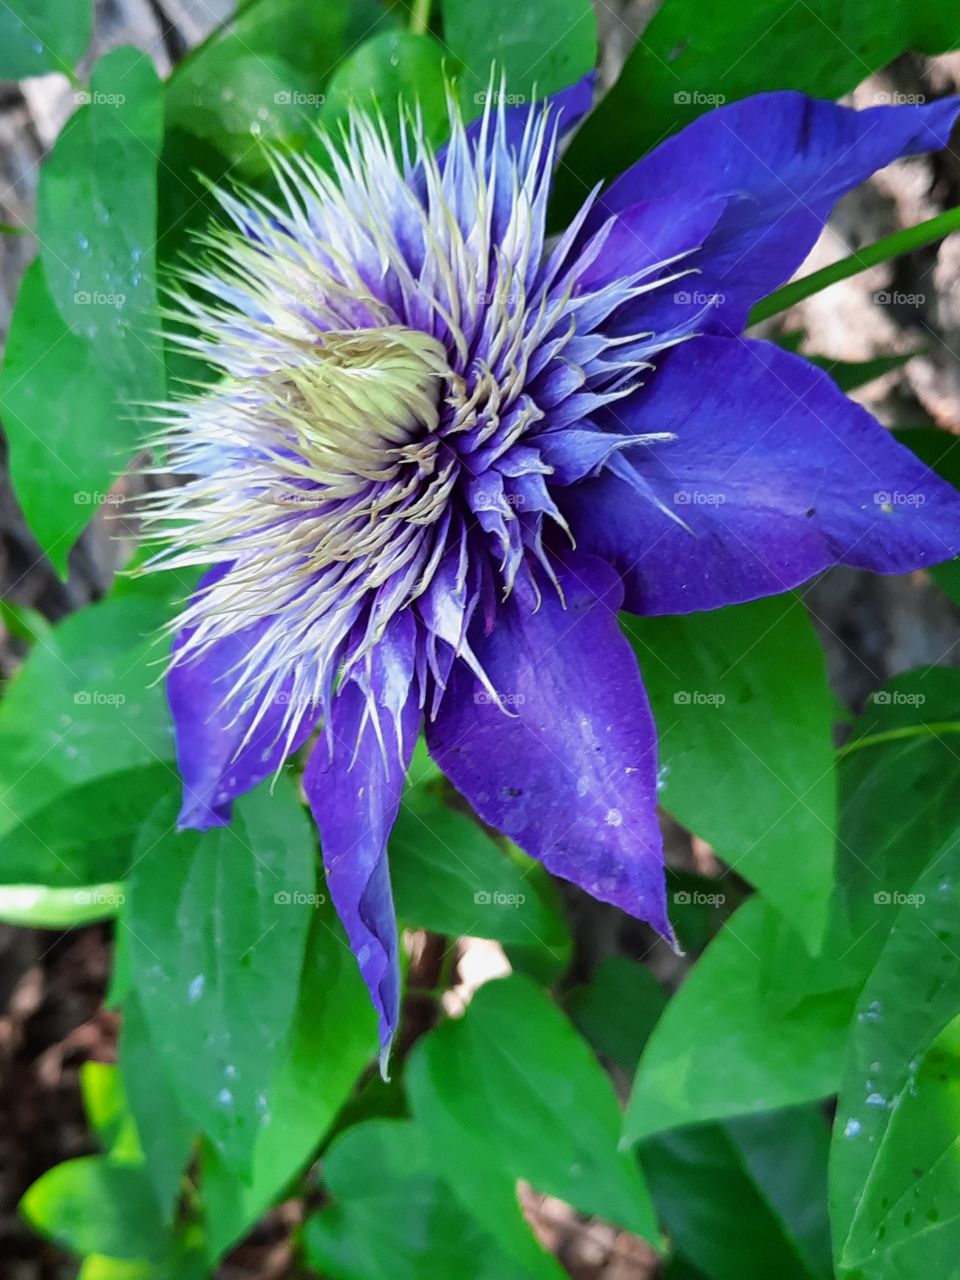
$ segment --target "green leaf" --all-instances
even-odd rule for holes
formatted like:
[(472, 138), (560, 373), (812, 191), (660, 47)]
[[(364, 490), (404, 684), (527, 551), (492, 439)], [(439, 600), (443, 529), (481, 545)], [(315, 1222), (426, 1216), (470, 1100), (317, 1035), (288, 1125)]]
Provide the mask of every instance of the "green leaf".
[(216, 146), (242, 174), (260, 174), (268, 170), (263, 142), (293, 144), (301, 149), (309, 132), (308, 119), (316, 116), (323, 95), (312, 89), (309, 81), (296, 73), (288, 64), (265, 51), (261, 53), (232, 41), (211, 47), (204, 56), (186, 67), (183, 73), (172, 78), (167, 95), (168, 128), (186, 131)]
[[(956, 434), (934, 428), (915, 428), (895, 432), (898, 439), (914, 452), (925, 463), (956, 488), (960, 488), (960, 451)], [(954, 603), (960, 606), (960, 557), (932, 567), (927, 572)]]
[(231, 827), (175, 833), (176, 802), (164, 801), (145, 821), (136, 849), (124, 919), (129, 931), (130, 967), (151, 1034), (185, 1115), (206, 1135), (231, 1169), (246, 1174), (264, 1117), (269, 1114), (273, 1090), (295, 1009), (297, 985), (315, 896), (314, 837), (290, 783), (282, 778), (273, 796), (267, 783), (238, 802)]
[(0, 80), (16, 80), (57, 70), (68, 74), (87, 48), (92, 32), (92, 3), (88, 0), (7, 0), (0, 8)]
[(179, 788), (172, 766), (173, 739), (162, 690), (156, 683), (156, 635), (169, 615), (169, 604), (156, 596), (131, 595), (95, 604), (69, 617), (40, 641), (8, 689), (0, 708), (0, 880), (10, 883), (36, 882), (79, 888), (124, 875), (128, 858), (115, 843), (121, 830), (132, 831), (142, 820), (145, 802), (155, 804), (159, 787)]
[(510, 857), (473, 817), (450, 806), (446, 785), (408, 787), (390, 841), (390, 864), (398, 915), (413, 926), (452, 936), (469, 935), (495, 939), (502, 942), (545, 949), (558, 959), (566, 958), (571, 943), (560, 913), (537, 893), (529, 875), (535, 864)]
[(304, 6), (300, 0), (263, 0), (245, 6), (228, 27), (184, 59), (172, 73), (167, 92), (167, 130), (182, 130), (211, 142), (241, 174), (256, 177), (267, 171), (263, 140), (303, 148), (325, 97), (327, 81), (342, 56), (371, 34), (395, 26), (397, 19), (373, 0), (327, 0), (322, 4)]
[(83, 446), (100, 453), (104, 463), (103, 488), (135, 452), (144, 429), (132, 422), (138, 403), (162, 399), (165, 385), (162, 343), (158, 335), (155, 252), (157, 233), (157, 167), (163, 139), (163, 110), (161, 86), (150, 58), (138, 50), (124, 46), (103, 57), (94, 68), (87, 102), (67, 122), (41, 172), (38, 196), (38, 226), (45, 277), (58, 311), (73, 333), (87, 341), (91, 365), (110, 379), (128, 425), (127, 450), (104, 459), (97, 436), (82, 439)]
[(129, 1109), (121, 1075), (117, 1067), (111, 1064), (91, 1060), (81, 1064), (80, 1079), (84, 1108), (90, 1126), (103, 1150), (117, 1160), (139, 1164), (144, 1157)]
[(954, 1273), (960, 1245), (960, 1217), (956, 1194), (960, 1170), (960, 1141), (956, 1138), (960, 1108), (960, 1021), (957, 1016), (960, 978), (960, 856), (954, 834), (905, 896), (875, 969), (862, 992), (851, 1031), (850, 1050), (836, 1118), (830, 1176), (834, 1236), (839, 1274), (912, 1280)]
[(593, 69), (597, 59), (597, 23), (590, 0), (530, 0), (522, 6), (514, 7), (507, 18), (497, 0), (442, 0), (443, 42), (467, 70), (463, 88), (468, 99), (481, 108), (490, 84), (492, 65), (496, 63), (496, 75), (505, 74), (505, 90), (512, 97), (542, 96), (569, 85)]
[[(787, 1009), (764, 975), (761, 957), (777, 917), (756, 897), (739, 909), (706, 950), (667, 1007), (641, 1058), (626, 1116), (625, 1135), (632, 1140), (697, 1122), (773, 1110), (825, 1097), (836, 1090), (841, 1073), (844, 1038), (855, 994), (846, 991), (817, 993)], [(798, 946), (781, 958), (790, 980), (800, 989), (812, 963)]]
[(159, 1261), (140, 1260), (132, 1261), (108, 1258), (101, 1255), (87, 1255), (78, 1273), (77, 1280), (208, 1280), (208, 1273), (200, 1249), (190, 1245), (177, 1243), (171, 1248), (170, 1253)]
[(78, 923), (111, 917), (117, 908), (97, 892), (98, 886), (90, 883), (98, 876), (121, 880), (129, 869), (135, 836), (145, 814), (162, 796), (179, 790), (179, 781), (170, 764), (163, 762), (110, 772), (90, 782), (67, 788), (43, 807), (26, 815), (3, 835), (0, 875), (14, 884), (28, 875), (50, 886), (61, 886), (44, 899), (43, 911), (68, 913), (73, 892)]
[(788, 595), (715, 611), (675, 618), (622, 618), (637, 654), (659, 728), (663, 786), (661, 802), (684, 825), (710, 842), (721, 859), (755, 885), (768, 902), (793, 924), (811, 951), (818, 949), (827, 920), (835, 863), (836, 789), (832, 766), (832, 700), (827, 689), (822, 652), (805, 611), (795, 596)]
[(304, 1236), (309, 1264), (334, 1280), (420, 1280), (424, 1277), (455, 1277), (459, 1280), (524, 1280), (532, 1274), (503, 1253), (494, 1235), (484, 1230), (458, 1203), (436, 1173), (434, 1160), (417, 1126), (409, 1121), (373, 1120), (354, 1127), (338, 1138), (324, 1158), (324, 1181), (335, 1202), (307, 1220)]
[(109, 499), (106, 494), (125, 459), (125, 450), (133, 441), (130, 423), (124, 420), (109, 379), (92, 361), (89, 343), (70, 332), (51, 299), (39, 258), (26, 270), (14, 308), (0, 380), (0, 413), (10, 446), (10, 468), (14, 487), (31, 530), (59, 573), (65, 578), (69, 551), (96, 508)]
[(878, 357), (870, 360), (851, 362), (813, 355), (804, 355), (809, 362), (825, 370), (844, 393), (848, 394), (867, 385), (875, 380), (899, 369), (921, 352), (920, 349), (895, 355)]
[(49, 633), (51, 624), (44, 615), (37, 610), (25, 605), (3, 600), (0, 604), (0, 621), (5, 629), (10, 635), (32, 647), (39, 640)]
[(316, 908), (307, 947), (293, 1029), (270, 1094), (269, 1120), (256, 1135), (249, 1180), (239, 1180), (209, 1147), (203, 1151), (203, 1195), (208, 1217), (207, 1231), (211, 1255), (218, 1258), (250, 1228), (311, 1158), (376, 1049), (376, 1019), (354, 958), (330, 905), (323, 903)]
[(433, 1148), (436, 1165), (463, 1203), (500, 1241), (513, 1257), (539, 1275), (556, 1275), (558, 1271), (547, 1269), (519, 1214), (514, 1186), (521, 1177), (541, 1192), (563, 1199), (584, 1214), (601, 1216), (656, 1243), (658, 1232), (647, 1192), (632, 1156), (618, 1149), (620, 1114), (611, 1084), (587, 1046), (548, 997), (528, 979), (518, 975), (480, 988), (462, 1019), (443, 1024), (418, 1043), (408, 1063), (408, 1090), (415, 1118)]
[(151, 1038), (142, 1002), (136, 990), (129, 990), (123, 998), (123, 1018), (120, 1039), (120, 1065), (129, 1107), (146, 1161), (145, 1167), (164, 1221), (172, 1221), (180, 1194), (184, 1172), (195, 1138), (194, 1126), (185, 1116), (175, 1095), (160, 1053)]
[(739, 1280), (754, 1273), (759, 1258), (766, 1272), (783, 1280), (807, 1280), (831, 1275), (830, 1235), (825, 1191), (829, 1132), (820, 1109), (808, 1107), (749, 1117), (722, 1124), (694, 1127), (649, 1140), (641, 1150), (642, 1166), (650, 1179), (654, 1200), (674, 1246), (713, 1280)]
[(576, 137), (559, 178), (561, 201), (568, 213), (582, 201), (584, 192), (597, 180), (613, 178), (661, 140), (716, 105), (767, 90), (796, 89), (821, 98), (839, 98), (906, 49), (913, 48), (932, 53), (957, 47), (960, 35), (954, 12), (932, 0), (910, 3), (904, 0), (878, 5), (871, 0), (761, 0), (749, 5), (731, 5), (722, 0), (666, 0), (644, 31), (614, 86)]
[(767, 981), (785, 1010), (814, 991), (859, 990), (872, 969), (896, 915), (896, 896), (908, 892), (917, 876), (954, 829), (960, 797), (960, 776), (955, 763), (960, 730), (960, 673), (950, 668), (927, 668), (903, 675), (872, 695), (840, 755), (838, 772), (841, 808), (837, 886), (822, 954), (801, 972), (789, 963), (800, 941), (786, 922), (777, 922), (768, 937), (762, 959)]
[(42, 259), (28, 270), (17, 301), (0, 384), (0, 410), (11, 441), (11, 471), (28, 522), (59, 573), (65, 577), (68, 551), (79, 533), (108, 492), (145, 437), (143, 402), (162, 399), (165, 384), (156, 295), (157, 163), (162, 137), (162, 91), (151, 61), (138, 51), (121, 47), (100, 61), (95, 69), (87, 102), (68, 121), (42, 170), (37, 203)]
[(410, 109), (419, 104), (426, 135), (436, 143), (443, 141), (448, 132), (447, 92), (444, 70), (445, 60), (443, 48), (430, 36), (400, 31), (380, 33), (361, 45), (340, 63), (330, 80), (321, 114), (323, 125), (333, 133), (352, 107), (370, 111), (380, 108), (395, 137), (398, 130), (398, 107), (401, 103)]
[(651, 971), (625, 956), (613, 955), (601, 961), (590, 983), (570, 991), (566, 1000), (567, 1009), (574, 1023), (597, 1052), (631, 1073), (635, 1070), (644, 1046), (667, 1003), (666, 993)]
[(122, 884), (117, 883), (104, 883), (77, 889), (53, 889), (34, 884), (0, 885), (0, 921), (7, 924), (59, 930), (112, 918), (116, 915), (123, 900)]
[(120, 1259), (152, 1258), (165, 1250), (168, 1243), (146, 1173), (140, 1165), (115, 1162), (106, 1157), (83, 1157), (55, 1166), (30, 1187), (21, 1201), (20, 1210), (29, 1225), (41, 1235), (79, 1254), (97, 1253)]

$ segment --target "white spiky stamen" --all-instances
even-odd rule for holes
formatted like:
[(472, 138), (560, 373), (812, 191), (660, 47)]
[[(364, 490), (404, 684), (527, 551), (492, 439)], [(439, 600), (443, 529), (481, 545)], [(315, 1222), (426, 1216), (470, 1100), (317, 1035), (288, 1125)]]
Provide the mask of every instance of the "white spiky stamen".
[[(667, 345), (647, 332), (614, 339), (602, 335), (601, 324), (620, 306), (687, 273), (664, 276), (665, 263), (581, 292), (577, 277), (602, 252), (604, 233), (572, 254), (591, 201), (551, 251), (545, 254), (545, 211), (557, 127), (548, 110), (531, 111), (518, 148), (509, 149), (504, 109), (487, 106), (475, 144), (451, 105), (451, 139), (443, 161), (434, 156), (418, 120), (406, 122), (398, 159), (382, 121), (354, 116), (339, 148), (328, 141), (326, 170), (301, 155), (273, 157), (283, 207), (259, 195), (216, 194), (237, 229), (212, 231), (205, 239), (213, 262), (185, 278), (201, 296), (179, 295), (175, 341), (222, 372), (218, 386), (164, 407), (158, 444), (169, 451), (169, 467), (186, 478), (179, 488), (158, 494), (146, 522), (165, 545), (150, 567), (222, 566), (176, 622), (186, 633), (173, 662), (192, 663), (227, 636), (253, 628), (247, 657), (226, 682), (225, 697), (240, 709), (284, 699), (283, 734), (292, 742), (303, 716), (326, 705), (338, 672), (365, 679), (372, 652), (395, 617), (413, 607), (424, 638), (417, 671), (422, 705), (429, 677), (443, 689), (442, 646), (476, 666), (465, 635), (479, 592), (471, 567), (479, 552), (507, 594), (530, 562), (554, 576), (542, 540), (544, 518), (564, 527), (544, 480), (553, 471), (525, 442), (538, 430), (568, 427), (634, 390), (653, 353)], [(545, 408), (532, 391), (557, 371), (564, 394)], [(610, 452), (661, 437), (611, 437)]]

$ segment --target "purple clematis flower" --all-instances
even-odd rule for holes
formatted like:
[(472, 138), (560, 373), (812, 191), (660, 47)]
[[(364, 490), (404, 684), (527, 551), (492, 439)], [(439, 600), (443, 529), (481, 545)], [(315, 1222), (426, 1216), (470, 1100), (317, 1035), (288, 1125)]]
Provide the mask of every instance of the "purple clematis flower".
[(215, 386), (171, 407), (166, 438), (183, 484), (159, 498), (167, 542), (157, 566), (212, 565), (178, 622), (168, 686), (184, 788), (183, 827), (228, 823), (233, 800), (272, 773), (318, 729), (303, 781), (321, 836), (328, 885), (376, 1007), (384, 1053), (398, 1024), (398, 941), (385, 848), (420, 727), (436, 761), (480, 815), (561, 876), (670, 935), (656, 807), (656, 733), (640, 675), (616, 617), (620, 608), (651, 615), (708, 609), (790, 589), (833, 564), (902, 573), (960, 552), (960, 498), (817, 369), (770, 344), (740, 338), (751, 305), (795, 272), (840, 195), (895, 158), (945, 146), (960, 100), (857, 112), (786, 91), (739, 102), (702, 117), (587, 200), (567, 231), (549, 243), (544, 221), (559, 138), (590, 106), (586, 83), (535, 109), (492, 107), (468, 128), (451, 107), (451, 141), (434, 156), (417, 123), (407, 124), (398, 156), (381, 123), (357, 114), (322, 168), (300, 156), (274, 158), (279, 198), (219, 196), (235, 227), (210, 234), (215, 260), (190, 278), (201, 294), (182, 298), (188, 347), (223, 372)]

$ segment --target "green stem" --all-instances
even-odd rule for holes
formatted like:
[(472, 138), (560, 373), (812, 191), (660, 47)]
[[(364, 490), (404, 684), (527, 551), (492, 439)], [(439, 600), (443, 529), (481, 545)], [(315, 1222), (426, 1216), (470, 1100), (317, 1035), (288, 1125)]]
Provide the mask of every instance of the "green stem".
[(960, 205), (914, 226), (903, 230), (860, 249), (842, 260), (785, 285), (757, 303), (751, 310), (748, 323), (752, 325), (788, 309), (797, 303), (840, 281), (851, 277), (869, 268), (928, 245), (960, 228)]
[(26, 235), (30, 233), (30, 228), (17, 226), (0, 222), (0, 234), (9, 235)]
[(409, 26), (410, 31), (415, 34), (426, 34), (428, 30), (431, 6), (431, 0), (413, 0), (411, 11)]
[(857, 751), (889, 742), (932, 736), (960, 733), (960, 721), (943, 721), (913, 725), (909, 725), (873, 734), (864, 735), (847, 743), (837, 751), (838, 756), (842, 758)]

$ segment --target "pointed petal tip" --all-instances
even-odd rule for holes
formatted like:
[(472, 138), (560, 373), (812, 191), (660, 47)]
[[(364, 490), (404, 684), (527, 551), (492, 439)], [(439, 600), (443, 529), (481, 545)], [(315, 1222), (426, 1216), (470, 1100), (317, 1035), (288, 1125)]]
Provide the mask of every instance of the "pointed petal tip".
[(391, 1031), (387, 1040), (383, 1043), (380, 1051), (378, 1064), (381, 1078), (384, 1083), (390, 1083), (391, 1079), (389, 1068), (389, 1061), (392, 1047), (394, 1032)]
[(176, 831), (180, 833), (190, 830), (205, 831), (217, 826), (229, 826), (232, 816), (232, 805), (211, 806), (206, 797), (198, 795), (185, 795), (183, 803), (177, 819)]

